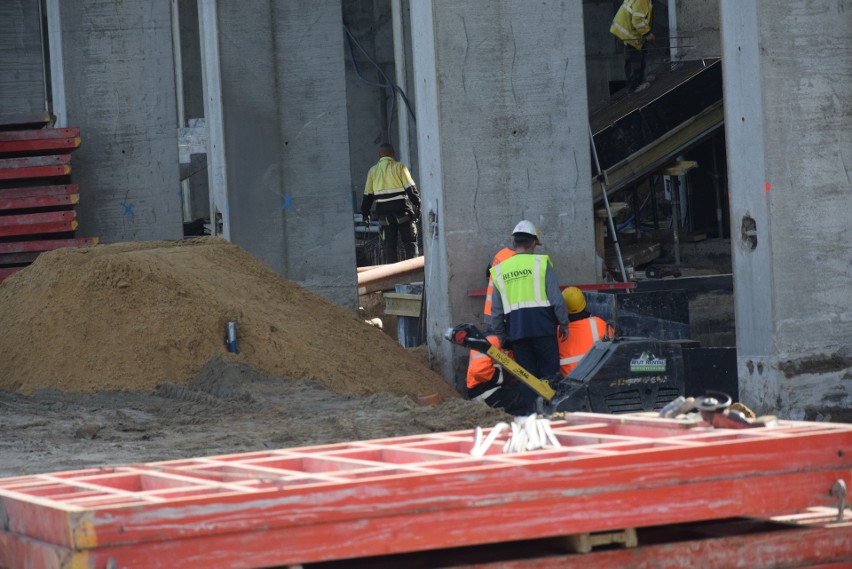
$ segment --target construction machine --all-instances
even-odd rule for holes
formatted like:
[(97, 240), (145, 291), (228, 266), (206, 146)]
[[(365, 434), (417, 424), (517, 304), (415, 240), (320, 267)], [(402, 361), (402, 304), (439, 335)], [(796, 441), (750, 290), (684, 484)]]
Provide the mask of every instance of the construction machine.
[(639, 337), (611, 337), (597, 342), (572, 371), (566, 377), (537, 378), (495, 346), (472, 324), (461, 324), (446, 330), (445, 337), (450, 342), (485, 354), (535, 391), (539, 396), (538, 411), (542, 413), (568, 412), (627, 413), (660, 410), (685, 392), (683, 342)]

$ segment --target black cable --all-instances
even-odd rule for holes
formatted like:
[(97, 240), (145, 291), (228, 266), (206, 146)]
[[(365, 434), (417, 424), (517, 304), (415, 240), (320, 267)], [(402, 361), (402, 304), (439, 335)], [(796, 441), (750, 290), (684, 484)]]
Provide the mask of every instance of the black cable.
[[(403, 100), (414, 123), (416, 124), (416, 117), (409, 101), (401, 87), (391, 81), (387, 75), (357, 40), (344, 22), (343, 28), (346, 35), (348, 51), (357, 77), (368, 85), (384, 89), (391, 89), (391, 107), (388, 119), (388, 125), (387, 138), (388, 142), (392, 142), (392, 129), (394, 113), (396, 112), (396, 93), (399, 93)], [(370, 80), (363, 76), (356, 60), (352, 44), (354, 44), (366, 58), (376, 69), (384, 80), (384, 84), (374, 81)]]

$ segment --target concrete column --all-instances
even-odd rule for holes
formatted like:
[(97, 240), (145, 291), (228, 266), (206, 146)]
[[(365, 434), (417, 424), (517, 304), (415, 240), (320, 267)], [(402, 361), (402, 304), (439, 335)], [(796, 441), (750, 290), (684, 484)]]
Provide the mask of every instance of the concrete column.
[(79, 234), (100, 237), (103, 242), (178, 238), (182, 235), (174, 71), (169, 0), (80, 0), (73, 2), (56, 2), (52, 15), (60, 17), (62, 60), (66, 117), (65, 124), (80, 127), (82, 144), (72, 157), (73, 180), (80, 185)]
[(852, 158), (852, 56), (849, 46), (852, 10), (833, 0), (721, 0), (721, 12), (726, 124), (730, 189), (740, 398), (760, 412), (772, 412), (784, 416), (851, 420), (852, 355), (849, 340), (852, 335), (852, 243), (848, 238)]
[(260, 0), (247, 3), (217, 2), (218, 45), (221, 86), (222, 140), (208, 140), (208, 149), (221, 143), (225, 166), (225, 193), (220, 192), (210, 175), (214, 207), (225, 214), (229, 239), (253, 253), (285, 276), (347, 308), (357, 309), (353, 213), (351, 200), (341, 4), (339, 0)]
[(430, 352), (435, 354), (446, 377), (461, 378), (467, 355), (461, 348), (454, 351), (441, 335), (446, 327), (462, 322), (481, 322), (483, 298), (469, 299), (467, 290), (486, 288), (485, 268), (497, 250), (510, 243), (512, 227), (521, 219), (529, 219), (541, 229), (542, 239), (562, 284), (595, 282), (594, 242), (582, 8), (577, 2), (538, 5), (502, 0), (489, 3), (488, 11), (467, 4), (441, 0), (411, 2), (420, 176), (423, 198), (428, 312), (427, 333)]
[(39, 113), (45, 111), (45, 86), (40, 21), (39, 0), (7, 0), (0, 3), (0, 114), (10, 115)]
[[(672, 48), (672, 61), (693, 60), (711, 57), (719, 57), (721, 52), (719, 22), (719, 0), (704, 0), (700, 2), (689, 0), (668, 0), (669, 8), (669, 25), (672, 37), (670, 44)], [(662, 38), (656, 42), (661, 47), (668, 44)]]

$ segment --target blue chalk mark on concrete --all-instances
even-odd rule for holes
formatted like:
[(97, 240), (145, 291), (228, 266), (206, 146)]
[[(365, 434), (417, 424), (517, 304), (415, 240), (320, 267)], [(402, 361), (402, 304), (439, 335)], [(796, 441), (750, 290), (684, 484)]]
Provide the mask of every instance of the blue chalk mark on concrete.
[(119, 202), (123, 209), (123, 214), (125, 218), (135, 218), (134, 205), (131, 203)]
[(292, 196), (288, 195), (283, 195), (282, 198), (282, 202), (281, 209), (286, 210), (294, 209), (294, 207), (292, 201)]

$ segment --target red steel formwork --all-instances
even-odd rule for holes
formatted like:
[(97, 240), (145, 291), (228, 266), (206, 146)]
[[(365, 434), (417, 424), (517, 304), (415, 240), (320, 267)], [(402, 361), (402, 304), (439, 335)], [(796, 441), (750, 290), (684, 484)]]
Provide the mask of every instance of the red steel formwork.
[[(474, 434), (464, 431), (18, 477), (0, 480), (0, 566), (38, 568), (79, 567), (265, 567), (431, 551), (567, 535), (742, 517), (768, 519), (838, 502), (831, 492), (838, 483), (852, 484), (852, 425), (782, 421), (775, 427), (734, 430), (714, 429), (701, 422), (658, 418), (647, 415), (618, 416), (576, 413), (551, 424), (560, 445), (516, 454), (502, 454), (505, 433), (479, 458), (470, 455)], [(839, 563), (852, 549), (852, 531), (847, 527), (805, 529), (809, 541), (787, 549), (809, 554), (809, 562)], [(481, 567), (574, 567), (547, 557), (532, 564), (485, 564)], [(630, 555), (640, 560), (640, 549), (605, 553), (619, 558), (601, 567), (630, 566)], [(766, 538), (769, 550), (782, 551), (777, 538)]]

